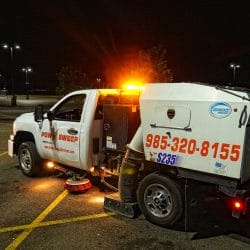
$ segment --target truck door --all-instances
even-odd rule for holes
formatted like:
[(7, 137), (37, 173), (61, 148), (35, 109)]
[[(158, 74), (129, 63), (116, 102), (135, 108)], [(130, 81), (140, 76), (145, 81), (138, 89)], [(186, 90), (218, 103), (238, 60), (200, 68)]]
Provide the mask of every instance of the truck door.
[(44, 120), (41, 133), (41, 137), (42, 146), (44, 154), (44, 158), (50, 159), (68, 165), (76, 167), (80, 167), (79, 152), (80, 144), (79, 140), (82, 121), (82, 115), (86, 98), (86, 94), (76, 94), (69, 97), (63, 101), (52, 111), (53, 115), (52, 121), (47, 120), (49, 119)]

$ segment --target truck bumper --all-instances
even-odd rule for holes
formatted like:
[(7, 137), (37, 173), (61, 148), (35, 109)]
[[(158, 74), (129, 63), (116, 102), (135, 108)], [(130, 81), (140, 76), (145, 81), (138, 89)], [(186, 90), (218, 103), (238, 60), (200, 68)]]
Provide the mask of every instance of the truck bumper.
[(14, 137), (15, 136), (11, 135), (9, 140), (8, 141), (8, 155), (11, 157), (15, 156), (14, 155)]

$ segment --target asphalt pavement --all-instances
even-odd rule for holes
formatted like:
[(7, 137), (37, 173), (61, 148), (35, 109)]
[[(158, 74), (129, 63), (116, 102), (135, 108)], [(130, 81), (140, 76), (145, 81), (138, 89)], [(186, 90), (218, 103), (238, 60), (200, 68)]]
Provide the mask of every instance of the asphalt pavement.
[(19, 115), (25, 112), (33, 112), (36, 105), (40, 104), (44, 104), (45, 110), (50, 108), (52, 105), (58, 101), (58, 97), (56, 96), (44, 96), (30, 95), (28, 100), (27, 101), (26, 96), (22, 95), (17, 95), (16, 98), (16, 104), (14, 107), (11, 102), (12, 96), (8, 95), (5, 96), (0, 96), (0, 122), (4, 120), (13, 120)]

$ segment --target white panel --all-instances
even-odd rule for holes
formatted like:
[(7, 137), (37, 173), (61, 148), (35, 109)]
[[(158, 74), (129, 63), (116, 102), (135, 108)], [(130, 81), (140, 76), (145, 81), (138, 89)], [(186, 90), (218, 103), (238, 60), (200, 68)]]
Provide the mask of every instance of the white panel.
[[(184, 168), (235, 178), (240, 178), (244, 146), (244, 138), (247, 121), (239, 128), (239, 121), (245, 106), (248, 106), (244, 113), (248, 119), (250, 107), (249, 102), (238, 97), (218, 90), (214, 87), (204, 86), (196, 84), (182, 83), (184, 84), (158, 84), (149, 86), (142, 95), (140, 102), (141, 106), (141, 114), (144, 148), (147, 161), (148, 160), (162, 163), (166, 165), (173, 165)], [(176, 116), (176, 120), (173, 119), (173, 126), (152, 126), (152, 124), (167, 125), (172, 123), (165, 117), (165, 108), (172, 107), (181, 115)], [(218, 111), (211, 113), (212, 107), (220, 108), (226, 113), (221, 116)], [(247, 94), (243, 92), (237, 92), (238, 95), (247, 97)], [(191, 131), (181, 129), (188, 125)], [(221, 103), (225, 103), (224, 107)]]

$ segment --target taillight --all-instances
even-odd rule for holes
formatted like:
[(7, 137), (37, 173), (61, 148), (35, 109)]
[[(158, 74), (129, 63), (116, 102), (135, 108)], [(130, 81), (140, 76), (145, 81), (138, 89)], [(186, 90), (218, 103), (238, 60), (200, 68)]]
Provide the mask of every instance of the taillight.
[(242, 211), (244, 208), (244, 202), (242, 200), (236, 199), (238, 200), (233, 200), (233, 210)]
[(234, 201), (233, 204), (233, 208), (239, 210), (241, 210), (243, 207), (243, 205), (241, 201)]
[(243, 214), (245, 215), (246, 211), (244, 200), (237, 198), (238, 199), (233, 199), (232, 202), (232, 216), (235, 218), (239, 219), (242, 213)]

